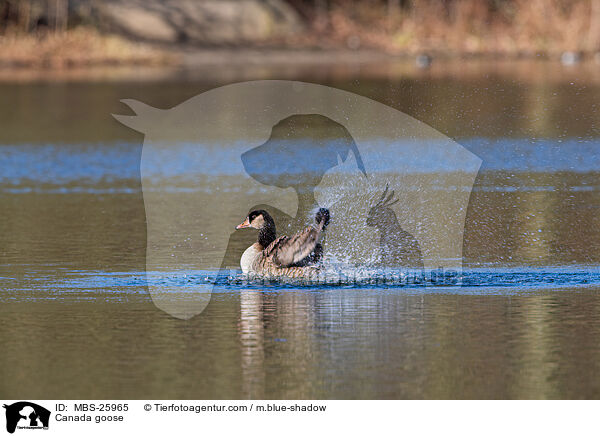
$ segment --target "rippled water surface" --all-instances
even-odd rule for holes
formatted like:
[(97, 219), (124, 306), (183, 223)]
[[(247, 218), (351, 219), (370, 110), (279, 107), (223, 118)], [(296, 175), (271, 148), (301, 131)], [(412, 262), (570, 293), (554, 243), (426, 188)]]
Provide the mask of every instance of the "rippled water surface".
[[(600, 398), (600, 126), (598, 73), (553, 65), (518, 65), (513, 69), (445, 71), (443, 65), (419, 74), (387, 65), (378, 67), (250, 70), (244, 77), (227, 70), (220, 78), (199, 70), (141, 80), (130, 78), (67, 79), (0, 82), (0, 197), (2, 205), (0, 267), (0, 394), (6, 398), (556, 398)], [(126, 112), (119, 99), (136, 98), (158, 107), (169, 108), (205, 90), (231, 81), (266, 77), (296, 79), (331, 85), (381, 101), (421, 120), (457, 141), (484, 161), (473, 188), (466, 217), (460, 287), (348, 281), (335, 285), (248, 283), (232, 272), (221, 276), (185, 265), (179, 271), (146, 271), (146, 224), (140, 177), (142, 136), (117, 123), (109, 114)], [(147, 286), (212, 289), (217, 283), (205, 312), (185, 322), (155, 308)], [(222, 149), (223, 159), (213, 162), (208, 182), (197, 188), (218, 202), (219, 191), (236, 183), (226, 162), (231, 150)], [(163, 168), (159, 160), (147, 168), (151, 177), (185, 177), (188, 167)], [(173, 191), (185, 201), (188, 192), (174, 184)], [(215, 213), (212, 228), (220, 230), (220, 217)]]

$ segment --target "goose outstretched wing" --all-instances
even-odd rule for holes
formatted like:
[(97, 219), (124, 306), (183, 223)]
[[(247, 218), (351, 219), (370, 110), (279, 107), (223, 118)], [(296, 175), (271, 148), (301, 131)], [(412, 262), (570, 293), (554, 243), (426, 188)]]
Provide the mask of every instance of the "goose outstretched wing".
[(310, 226), (290, 237), (284, 236), (278, 238), (269, 245), (266, 250), (266, 256), (270, 256), (275, 265), (281, 267), (288, 267), (301, 262), (305, 259), (315, 250), (321, 230), (312, 226)]

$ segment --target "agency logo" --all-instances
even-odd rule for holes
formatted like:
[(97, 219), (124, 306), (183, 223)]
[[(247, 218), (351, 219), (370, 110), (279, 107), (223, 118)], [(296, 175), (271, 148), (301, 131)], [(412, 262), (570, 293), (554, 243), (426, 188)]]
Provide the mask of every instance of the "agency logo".
[(51, 412), (45, 408), (32, 402), (21, 401), (8, 405), (2, 405), (6, 410), (6, 430), (10, 433), (14, 433), (16, 429), (48, 429)]
[[(231, 84), (205, 92), (169, 109), (158, 109), (134, 100), (122, 100), (136, 115), (114, 115), (118, 121), (145, 134), (140, 167), (147, 226), (146, 267), (149, 291), (156, 306), (177, 318), (188, 319), (204, 311), (212, 292), (238, 278), (243, 253), (257, 241), (257, 232), (236, 230), (239, 223), (253, 211), (264, 210), (272, 219), (269, 235), (293, 236), (314, 222), (316, 212), (325, 207), (332, 217), (313, 254), (297, 262), (319, 260), (319, 280), (361, 284), (373, 270), (380, 279), (384, 273), (422, 276), (447, 271), (459, 278), (462, 267), (462, 243), (469, 198), (481, 160), (459, 144), (429, 126), (389, 106), (349, 92), (315, 84), (292, 81), (265, 80)], [(298, 253), (310, 252), (308, 245), (297, 239)], [(457, 279), (452, 286), (461, 286)]]

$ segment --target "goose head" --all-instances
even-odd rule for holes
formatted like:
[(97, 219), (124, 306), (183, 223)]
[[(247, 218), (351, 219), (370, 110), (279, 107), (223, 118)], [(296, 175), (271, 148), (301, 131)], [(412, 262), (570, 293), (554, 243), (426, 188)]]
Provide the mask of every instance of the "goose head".
[(272, 217), (264, 210), (257, 210), (249, 213), (249, 214), (243, 222), (237, 226), (236, 225), (236, 229), (251, 228), (260, 230), (270, 225), (273, 221)]
[(264, 249), (276, 238), (276, 230), (274, 221), (270, 214), (264, 210), (251, 211), (242, 223), (236, 226), (236, 230), (247, 228), (253, 228), (259, 230), (258, 237), (258, 242)]

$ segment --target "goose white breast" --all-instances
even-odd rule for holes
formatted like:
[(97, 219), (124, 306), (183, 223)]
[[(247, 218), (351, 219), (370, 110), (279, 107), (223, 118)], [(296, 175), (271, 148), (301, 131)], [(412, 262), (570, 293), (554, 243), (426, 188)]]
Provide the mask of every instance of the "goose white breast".
[(240, 262), (241, 268), (243, 273), (247, 274), (248, 272), (253, 271), (253, 266), (255, 261), (262, 251), (260, 247), (256, 246), (259, 244), (253, 244), (245, 250), (241, 258)]

